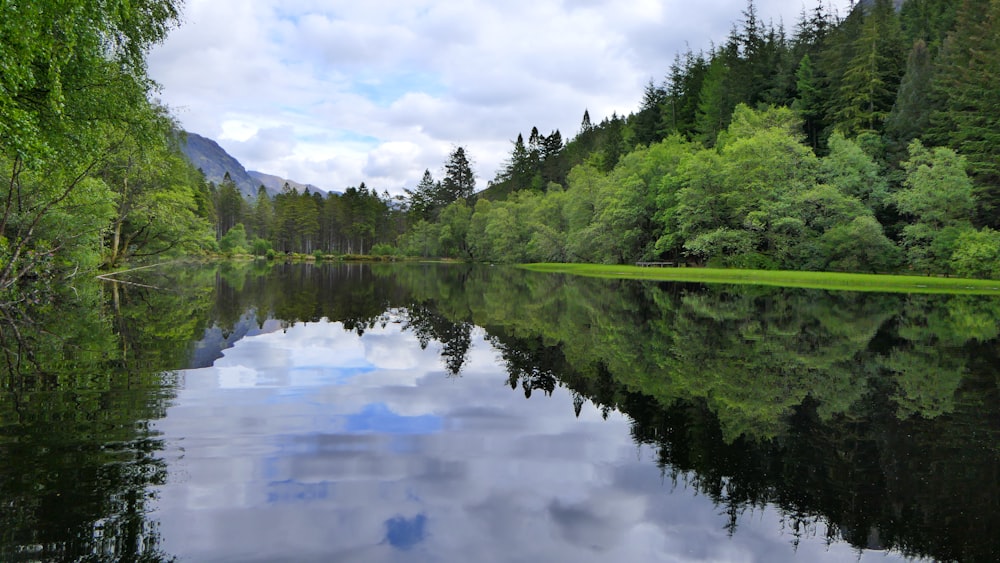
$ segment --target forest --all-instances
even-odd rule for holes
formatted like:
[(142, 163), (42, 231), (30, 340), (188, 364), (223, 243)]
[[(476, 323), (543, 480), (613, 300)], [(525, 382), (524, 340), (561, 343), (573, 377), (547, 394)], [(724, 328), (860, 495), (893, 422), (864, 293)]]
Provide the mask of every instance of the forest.
[[(891, 0), (860, 2), (842, 18), (819, 5), (803, 12), (790, 35), (783, 26), (761, 21), (751, 0), (726, 40), (708, 51), (679, 53), (661, 83), (649, 82), (638, 112), (593, 123), (585, 110), (578, 134), (564, 144), (559, 130), (544, 136), (534, 127), (526, 141), (518, 134), (506, 163), (484, 193), (436, 206), (413, 205), (399, 247), (405, 254), (442, 255), (487, 262), (576, 262), (619, 263), (664, 260), (729, 267), (877, 272), (905, 271), (974, 277), (997, 277), (1000, 252), (997, 206), (1000, 201), (1000, 112), (1000, 69), (995, 56), (1000, 38), (1000, 4), (981, 0), (907, 0), (897, 12)], [(410, 201), (425, 202), (428, 191), (418, 188)]]
[(705, 51), (678, 53), (660, 82), (650, 81), (635, 113), (593, 121), (585, 109), (578, 133), (565, 141), (561, 132), (517, 134), (508, 159), (485, 190), (475, 194), (471, 155), (461, 146), (452, 151), (437, 180), (429, 169), (415, 188), (396, 198), (363, 184), (326, 195), (288, 188), (274, 197), (244, 198), (230, 181), (211, 184), (179, 154), (179, 125), (156, 99), (156, 84), (146, 75), (145, 54), (181, 22), (179, 0), (120, 3), (111, 11), (90, 0), (75, 0), (71, 11), (60, 3), (3, 3), (0, 42), (4, 47), (0, 80), (0, 290), (6, 303), (35, 299), (24, 283), (65, 279), (92, 270), (181, 255), (224, 253), (382, 254), (499, 263), (550, 261), (616, 263), (660, 260), (713, 266), (876, 272), (906, 271), (975, 277), (1000, 277), (1000, 69), (997, 65), (1000, 5), (990, 0), (907, 0), (897, 11), (892, 0), (863, 1), (841, 16), (819, 3), (803, 11), (792, 29), (761, 20), (753, 0), (749, 0), (727, 38)]

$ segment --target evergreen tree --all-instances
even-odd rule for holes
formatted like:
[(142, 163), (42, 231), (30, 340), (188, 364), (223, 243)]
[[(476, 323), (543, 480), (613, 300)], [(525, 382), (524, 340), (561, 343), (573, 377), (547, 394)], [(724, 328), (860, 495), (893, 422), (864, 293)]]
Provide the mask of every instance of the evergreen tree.
[(500, 174), (501, 181), (508, 182), (511, 187), (511, 191), (515, 191), (531, 187), (532, 178), (534, 174), (534, 167), (529, 152), (524, 143), (523, 136), (519, 133), (517, 139), (513, 142), (513, 146), (511, 154)]
[(464, 147), (458, 146), (451, 154), (445, 165), (445, 175), (441, 185), (441, 197), (438, 203), (444, 205), (459, 199), (470, 199), (474, 193), (475, 183), (475, 177)]
[(253, 218), (251, 222), (253, 236), (260, 239), (269, 239), (273, 225), (274, 215), (273, 202), (270, 196), (267, 192), (265, 186), (260, 185), (253, 206)]
[(955, 25), (956, 11), (961, 2), (954, 0), (908, 0), (900, 7), (900, 20), (905, 40), (910, 44), (922, 39), (930, 51), (937, 52), (943, 43), (947, 34)]
[(897, 87), (903, 71), (901, 31), (892, 0), (875, 0), (869, 13), (865, 16), (860, 35), (853, 45), (853, 55), (846, 68), (837, 94), (839, 107), (836, 115), (838, 127), (845, 132), (880, 131), (895, 101)]
[(565, 173), (562, 168), (561, 154), (563, 147), (562, 136), (558, 129), (542, 139), (541, 164), (541, 185), (533, 187), (544, 190), (550, 182), (558, 183), (562, 183)]
[(908, 57), (906, 70), (897, 93), (896, 101), (886, 123), (886, 132), (891, 144), (890, 149), (897, 153), (903, 152), (910, 141), (921, 136), (929, 125), (932, 107), (931, 102), (932, 64), (929, 51), (923, 39), (917, 39)]
[(967, 158), (976, 187), (976, 193), (981, 206), (978, 215), (978, 222), (994, 227), (1000, 226), (1000, 108), (1000, 30), (1000, 2), (988, 0), (963, 0), (958, 16), (954, 33), (945, 41), (932, 85), (934, 98), (941, 104), (940, 109), (932, 113), (931, 127), (928, 133), (930, 141), (948, 146)]
[(802, 58), (796, 73), (796, 97), (792, 104), (792, 108), (797, 112), (803, 123), (803, 127), (807, 140), (814, 150), (819, 146), (820, 134), (822, 127), (822, 115), (821, 96), (811, 59), (807, 53)]
[(700, 53), (696, 54), (688, 50), (682, 59), (679, 54), (670, 68), (670, 72), (667, 84), (667, 100), (664, 104), (663, 109), (664, 115), (662, 121), (666, 130), (679, 133), (689, 138), (695, 134), (698, 111), (699, 98), (708, 68), (704, 55)]
[(664, 87), (655, 85), (651, 79), (645, 88), (642, 103), (639, 111), (631, 120), (637, 143), (646, 146), (662, 139), (661, 130), (662, 107), (667, 99), (667, 93)]
[(225, 172), (223, 181), (218, 187), (214, 198), (217, 217), (217, 239), (221, 237), (238, 223), (243, 222), (245, 202), (229, 173)]
[(697, 139), (707, 146), (713, 146), (717, 135), (727, 127), (733, 107), (728, 90), (729, 69), (722, 56), (715, 56), (710, 63), (704, 79), (699, 98), (696, 125)]
[(421, 180), (416, 186), (414, 191), (404, 190), (408, 198), (408, 212), (412, 224), (422, 220), (431, 220), (436, 216), (437, 208), (437, 202), (440, 198), (439, 194), (440, 188), (440, 184), (434, 181), (433, 177), (429, 170), (425, 170)]
[[(864, 9), (853, 8), (839, 24), (832, 27), (825, 36), (817, 56), (812, 58), (824, 107), (824, 116), (822, 122), (827, 126), (838, 122), (838, 117), (846, 103), (842, 95), (845, 73), (854, 56), (865, 19)], [(821, 140), (828, 134), (820, 134)]]

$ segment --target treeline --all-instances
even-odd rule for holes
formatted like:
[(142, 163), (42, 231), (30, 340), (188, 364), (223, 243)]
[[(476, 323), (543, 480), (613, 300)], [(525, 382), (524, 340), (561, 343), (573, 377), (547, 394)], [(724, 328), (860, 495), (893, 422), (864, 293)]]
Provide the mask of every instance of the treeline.
[(370, 253), (377, 244), (393, 240), (397, 231), (393, 224), (402, 220), (400, 211), (388, 194), (378, 194), (364, 184), (346, 189), (344, 194), (311, 192), (307, 187), (302, 193), (286, 184), (281, 193), (271, 198), (262, 185), (253, 200), (244, 199), (228, 177), (218, 187), (210, 185), (217, 212), (216, 222), (220, 251), (228, 254), (249, 252), (259, 255), (282, 253), (314, 253), (363, 254)]
[(434, 217), (413, 213), (399, 245), (404, 253), (502, 262), (543, 261), (623, 262), (665, 260), (744, 267), (876, 271), (908, 270), (977, 276), (1000, 276), (1000, 215), (1000, 157), (1000, 74), (994, 61), (1000, 39), (1000, 7), (989, 0), (906, 0), (897, 12), (891, 0), (875, 0), (854, 6), (843, 19), (820, 5), (800, 16), (790, 37), (782, 25), (764, 24), (751, 0), (725, 42), (706, 51), (679, 53), (662, 84), (648, 84), (639, 111), (625, 117), (614, 115), (594, 125), (586, 111), (578, 134), (565, 145), (558, 130), (545, 137), (534, 128), (527, 143), (519, 134), (509, 158), (486, 191), (439, 206)]
[(391, 197), (386, 191), (381, 194), (362, 183), (357, 187), (349, 187), (341, 194), (331, 192), (324, 196), (307, 188), (301, 192), (286, 183), (281, 193), (271, 198), (262, 185), (252, 201), (243, 198), (228, 174), (219, 186), (209, 185), (217, 211), (216, 222), (220, 250), (225, 253), (248, 252), (258, 255), (286, 253), (355, 254), (397, 254), (398, 250), (395, 244), (409, 222), (437, 220), (442, 210), (452, 202), (472, 199), (475, 186), (475, 177), (464, 147), (454, 149), (444, 167), (445, 175), (441, 181), (436, 181), (428, 169), (415, 190), (406, 190), (406, 197)]

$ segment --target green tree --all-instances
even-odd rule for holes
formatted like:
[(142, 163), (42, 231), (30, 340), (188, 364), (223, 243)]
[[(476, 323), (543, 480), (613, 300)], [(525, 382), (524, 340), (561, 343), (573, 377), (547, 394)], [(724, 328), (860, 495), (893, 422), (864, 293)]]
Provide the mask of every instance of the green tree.
[(814, 150), (819, 147), (819, 136), (822, 129), (822, 120), (823, 112), (821, 95), (819, 91), (819, 85), (812, 62), (807, 53), (800, 61), (796, 74), (796, 96), (791, 107), (796, 111), (802, 120), (807, 140)]
[(475, 176), (472, 170), (470, 162), (464, 147), (460, 146), (454, 149), (445, 165), (445, 173), (441, 185), (440, 196), (436, 202), (441, 208), (454, 201), (460, 199), (468, 200), (472, 197), (475, 187)]
[(222, 182), (215, 189), (213, 196), (217, 222), (216, 226), (217, 238), (221, 238), (226, 232), (237, 224), (243, 222), (246, 211), (247, 204), (244, 200), (238, 188), (227, 171)]
[(273, 228), (274, 216), (274, 208), (273, 201), (262, 184), (258, 189), (257, 194), (253, 202), (250, 233), (253, 237), (261, 239), (269, 239)]
[(955, 243), (955, 248), (951, 257), (951, 267), (957, 275), (964, 277), (1000, 279), (1000, 232), (987, 228), (980, 230), (968, 230), (961, 233)]
[(645, 88), (639, 111), (633, 116), (632, 121), (635, 134), (635, 139), (638, 144), (647, 145), (660, 141), (663, 128), (661, 122), (663, 114), (663, 107), (667, 99), (667, 90), (662, 86), (655, 85), (651, 79)]
[(914, 220), (902, 229), (904, 245), (908, 253), (910, 264), (918, 270), (929, 272), (951, 272), (951, 256), (955, 251), (957, 242), (963, 233), (972, 229), (971, 219), (975, 206), (971, 181), (965, 171), (966, 165), (965, 160), (950, 149), (942, 147), (931, 149), (925, 148), (919, 140), (914, 140), (909, 147), (910, 159), (902, 163), (906, 176), (903, 189), (893, 194), (892, 199), (899, 211)]
[(996, 53), (1000, 51), (1000, 4), (990, 0), (963, 0), (957, 11), (957, 19), (954, 31), (945, 42), (936, 66), (933, 84), (934, 96), (942, 105), (932, 114), (929, 140), (949, 147), (968, 159), (980, 206), (978, 217), (979, 222), (994, 227), (1000, 226), (1000, 186), (1000, 111), (1000, 67)]
[(242, 223), (238, 223), (225, 234), (219, 242), (219, 247), (222, 252), (227, 254), (242, 253), (247, 251), (248, 246), (246, 232)]
[(142, 127), (152, 119), (148, 97), (152, 87), (145, 73), (145, 52), (161, 40), (178, 21), (177, 3), (169, 0), (151, 0), (142, 4), (123, 4), (114, 10), (90, 1), (77, 0), (68, 2), (4, 3), (0, 32), (0, 164), (4, 187), (0, 200), (0, 290), (8, 289), (26, 276), (41, 276), (51, 267), (77, 267), (96, 264), (101, 230), (111, 218), (111, 190), (91, 175), (120, 144), (123, 130)]
[(469, 226), (473, 210), (464, 199), (459, 199), (446, 206), (441, 212), (439, 223), (440, 227), (439, 240), (439, 250), (442, 255), (452, 257), (464, 259), (470, 258), (468, 240)]
[(441, 198), (439, 194), (441, 187), (439, 183), (435, 182), (433, 177), (429, 170), (425, 170), (421, 180), (417, 185), (413, 191), (408, 190), (404, 190), (407, 197), (408, 216), (412, 222), (427, 221), (435, 218), (439, 210), (436, 206)]
[(901, 31), (892, 0), (875, 0), (864, 19), (860, 35), (852, 47), (853, 55), (847, 65), (837, 92), (839, 100), (836, 117), (839, 129), (845, 132), (856, 133), (864, 130), (881, 131), (896, 98), (896, 90), (903, 72), (903, 47)]
[(729, 90), (729, 68), (724, 59), (721, 55), (714, 55), (706, 71), (699, 97), (695, 128), (698, 140), (707, 146), (714, 145), (716, 137), (726, 127), (733, 108), (732, 96)]
[(894, 150), (899, 151), (914, 139), (922, 136), (929, 126), (931, 113), (933, 108), (931, 100), (932, 68), (930, 52), (926, 44), (922, 39), (918, 39), (913, 45), (907, 60), (906, 69), (898, 90), (896, 100), (886, 122), (886, 133), (890, 137)]
[(877, 163), (862, 148), (855, 140), (847, 139), (842, 133), (834, 132), (828, 140), (828, 154), (820, 160), (819, 180), (834, 187), (843, 194), (860, 200), (872, 211), (878, 212), (887, 204), (888, 188), (885, 176)]
[(103, 263), (112, 268), (133, 259), (200, 251), (213, 245), (212, 228), (204, 210), (199, 208), (199, 199), (204, 197), (203, 177), (195, 171), (172, 142), (172, 123), (161, 113), (158, 121), (151, 121), (150, 136), (144, 139), (130, 134), (95, 172), (115, 194), (115, 208), (103, 246)]

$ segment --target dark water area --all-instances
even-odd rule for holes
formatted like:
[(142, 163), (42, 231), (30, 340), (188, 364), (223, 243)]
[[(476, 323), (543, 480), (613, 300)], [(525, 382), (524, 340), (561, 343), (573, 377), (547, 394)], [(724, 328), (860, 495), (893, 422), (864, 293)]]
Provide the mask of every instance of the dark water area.
[(1000, 561), (1000, 298), (885, 294), (582, 279), (502, 268), (420, 264), (380, 265), (255, 263), (153, 269), (134, 273), (130, 284), (82, 283), (29, 310), (3, 310), (0, 327), (0, 561)]

